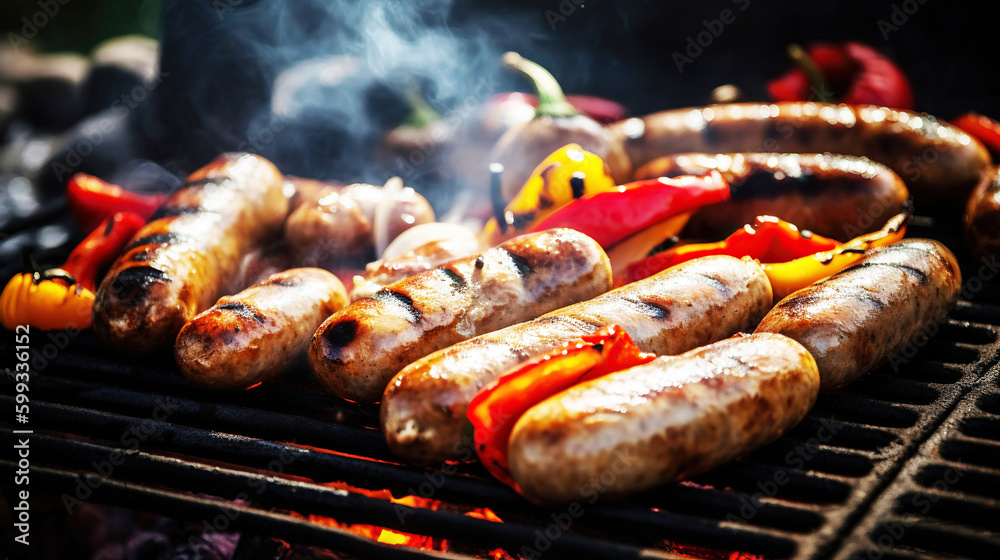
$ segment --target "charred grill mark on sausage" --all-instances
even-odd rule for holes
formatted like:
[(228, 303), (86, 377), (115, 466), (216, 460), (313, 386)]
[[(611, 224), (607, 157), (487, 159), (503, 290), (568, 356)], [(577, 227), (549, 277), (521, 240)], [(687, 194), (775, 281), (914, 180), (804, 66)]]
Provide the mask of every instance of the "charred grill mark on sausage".
[(422, 317), (422, 313), (414, 304), (413, 299), (409, 296), (398, 291), (387, 289), (382, 289), (372, 296), (372, 299), (379, 301), (386, 304), (398, 307), (405, 315), (406, 320), (412, 324), (420, 323)]
[(265, 317), (257, 310), (251, 308), (247, 303), (241, 302), (230, 302), (218, 306), (215, 308), (222, 310), (227, 310), (232, 311), (240, 316), (248, 319), (252, 319), (263, 325), (266, 321)]

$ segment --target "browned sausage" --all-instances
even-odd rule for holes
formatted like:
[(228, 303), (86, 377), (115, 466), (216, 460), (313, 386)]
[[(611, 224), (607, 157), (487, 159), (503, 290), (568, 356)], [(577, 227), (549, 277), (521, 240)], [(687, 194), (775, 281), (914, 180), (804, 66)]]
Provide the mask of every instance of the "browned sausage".
[(755, 331), (780, 333), (797, 340), (810, 351), (818, 363), (823, 390), (828, 390), (853, 382), (901, 350), (920, 332), (932, 322), (943, 321), (960, 293), (961, 275), (954, 255), (938, 241), (913, 238), (885, 247), (873, 249), (861, 262), (811, 286), (793, 293), (777, 304), (761, 322)]
[(213, 307), (198, 315), (184, 325), (176, 339), (175, 357), (182, 374), (194, 384), (211, 389), (246, 389), (276, 376), (305, 354), (312, 335), (324, 320), (347, 303), (347, 295), (343, 284), (332, 273), (316, 268), (297, 268), (274, 274), (266, 280), (235, 295), (222, 297)]
[(636, 180), (664, 176), (703, 175), (713, 169), (719, 171), (731, 186), (732, 196), (728, 200), (702, 208), (692, 216), (682, 235), (690, 237), (720, 238), (753, 221), (759, 215), (772, 215), (820, 235), (844, 241), (881, 228), (888, 219), (902, 211), (909, 198), (908, 190), (898, 175), (883, 165), (863, 157), (820, 154), (738, 153), (734, 154), (681, 154), (657, 158), (636, 171)]
[(230, 280), (238, 271), (242, 257), (252, 248), (277, 233), (287, 214), (288, 200), (282, 190), (282, 176), (272, 163), (262, 157), (245, 153), (223, 155), (191, 175), (184, 186), (170, 197), (165, 204), (138, 233), (122, 255), (112, 266), (98, 290), (93, 309), (94, 330), (103, 340), (118, 350), (129, 353), (147, 353), (170, 347), (182, 326), (193, 316), (212, 305), (224, 292)]
[(611, 126), (635, 168), (664, 155), (693, 152), (716, 153), (746, 152), (831, 153), (864, 156), (887, 166), (900, 175), (907, 184), (920, 212), (934, 210), (934, 202), (947, 201), (957, 207), (977, 182), (980, 172), (989, 162), (989, 154), (981, 143), (959, 129), (928, 115), (873, 106), (856, 106), (803, 102), (769, 104), (723, 104), (666, 111), (617, 123)]
[[(333, 267), (345, 262), (370, 261), (376, 256), (373, 242), (376, 210), (380, 204), (390, 204), (386, 229), (389, 241), (409, 227), (434, 220), (434, 213), (426, 199), (411, 188), (404, 188), (390, 195), (377, 185), (353, 184), (343, 188), (331, 186), (323, 189), (306, 188), (301, 203), (289, 216), (284, 231), (285, 241), (298, 262), (312, 266)], [(385, 201), (386, 196), (393, 196), (392, 200)]]
[(464, 456), (463, 437), (471, 428), (466, 418), (468, 404), (479, 390), (509, 369), (535, 355), (550, 351), (569, 341), (613, 323), (621, 325), (642, 350), (664, 354), (677, 354), (753, 327), (772, 305), (771, 286), (758, 262), (725, 256), (715, 256), (690, 261), (638, 282), (627, 285), (591, 300), (560, 309), (536, 319), (468, 340), (427, 356), (403, 369), (389, 384), (382, 398), (381, 425), (390, 449), (403, 460), (413, 464), (427, 465)]
[(310, 367), (318, 379), (333, 393), (345, 399), (368, 403), (377, 401), (391, 378), (411, 362), (449, 345), (535, 317), (554, 309), (604, 293), (611, 287), (610, 263), (600, 245), (588, 236), (571, 229), (554, 229), (514, 238), (482, 253), (454, 261), (437, 269), (408, 278), (384, 288), (371, 297), (357, 300), (328, 319), (316, 332), (309, 350)]
[(773, 334), (758, 334), (725, 340), (675, 356), (664, 356), (647, 363), (574, 386), (530, 408), (515, 424), (509, 442), (510, 471), (522, 494), (534, 502), (547, 505), (620, 498), (665, 483), (696, 476), (773, 441), (804, 418), (818, 396), (819, 378), (816, 364), (810, 353), (793, 339)]
[(431, 270), (451, 261), (480, 252), (485, 248), (476, 240), (455, 239), (434, 241), (416, 247), (395, 258), (384, 259), (370, 263), (366, 267), (364, 275), (355, 276), (351, 297), (354, 300), (374, 295), (378, 290), (411, 276)]
[(964, 217), (966, 242), (975, 257), (988, 259), (1000, 256), (1000, 167), (991, 167), (984, 171), (978, 184), (968, 199)]

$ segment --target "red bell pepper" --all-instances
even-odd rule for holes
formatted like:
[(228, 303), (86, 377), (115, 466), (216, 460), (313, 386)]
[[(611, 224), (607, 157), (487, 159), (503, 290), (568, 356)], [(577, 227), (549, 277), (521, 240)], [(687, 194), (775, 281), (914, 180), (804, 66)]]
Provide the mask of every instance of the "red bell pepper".
[(593, 334), (584, 336), (550, 352), (533, 358), (517, 366), (476, 394), (467, 410), (467, 415), (474, 428), (474, 439), (477, 453), (485, 468), (499, 480), (512, 487), (516, 486), (508, 471), (508, 441), (515, 423), (529, 408), (555, 394), (576, 384), (654, 360), (655, 354), (641, 352), (626, 332), (618, 325), (609, 325)]
[(662, 178), (639, 181), (620, 186), (616, 190), (586, 195), (570, 202), (537, 223), (531, 231), (540, 231), (552, 228), (566, 227), (578, 230), (590, 236), (607, 249), (633, 234), (656, 224), (672, 216), (706, 205), (724, 201), (730, 197), (730, 186), (717, 171), (713, 170), (705, 176), (684, 176), (673, 178)]
[(62, 267), (38, 272), (33, 271), (15, 275), (7, 284), (0, 295), (0, 322), (8, 329), (25, 324), (44, 330), (73, 328), (80, 329), (88, 328), (91, 324), (91, 312), (94, 301), (98, 275), (119, 253), (144, 223), (144, 219), (133, 213), (117, 213), (110, 217), (83, 240), (71, 253)]
[(766, 88), (774, 101), (837, 101), (849, 104), (872, 104), (900, 109), (914, 109), (913, 91), (903, 71), (883, 54), (869, 46), (854, 41), (836, 44), (815, 44), (810, 46), (807, 53), (794, 44), (788, 51), (798, 67), (769, 82)]
[(145, 218), (130, 212), (116, 212), (97, 227), (71, 252), (61, 269), (75, 279), (75, 282), (92, 291), (96, 291), (97, 275), (114, 260), (125, 246), (145, 223)]
[(83, 173), (77, 173), (70, 178), (67, 187), (67, 202), (75, 220), (83, 231), (91, 231), (104, 220), (116, 212), (129, 212), (137, 215), (143, 219), (148, 219), (166, 200), (168, 195), (162, 193), (146, 195), (128, 191), (119, 186), (108, 183), (94, 176)]
[(1000, 156), (1000, 122), (986, 116), (973, 112), (969, 112), (951, 120), (951, 124), (959, 128), (978, 139), (988, 146), (995, 156)]
[(720, 242), (681, 245), (653, 255), (629, 265), (625, 282), (633, 282), (691, 259), (712, 255), (726, 255), (736, 257), (748, 256), (766, 263), (788, 261), (823, 251), (829, 251), (840, 245), (838, 241), (820, 236), (806, 230), (799, 230), (795, 225), (771, 216), (758, 216), (752, 224), (748, 224)]

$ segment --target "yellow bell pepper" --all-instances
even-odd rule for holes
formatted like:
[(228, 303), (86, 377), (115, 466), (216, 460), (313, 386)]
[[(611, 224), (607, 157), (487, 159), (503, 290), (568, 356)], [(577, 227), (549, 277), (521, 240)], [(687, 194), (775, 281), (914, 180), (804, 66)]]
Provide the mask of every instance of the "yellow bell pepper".
[(909, 214), (902, 213), (895, 216), (889, 220), (881, 230), (855, 238), (832, 250), (811, 255), (781, 263), (763, 264), (763, 268), (771, 283), (774, 301), (777, 302), (794, 292), (812, 284), (861, 261), (868, 249), (890, 245), (899, 241), (905, 236), (906, 226), (910, 218)]
[(61, 279), (40, 279), (36, 282), (37, 273), (23, 273), (14, 276), (8, 283), (0, 296), (0, 316), (5, 329), (13, 330), (19, 325), (28, 325), (44, 330), (73, 328), (82, 330), (91, 326), (91, 311), (95, 297), (93, 292), (79, 284), (69, 284)]
[(597, 155), (584, 150), (577, 144), (568, 144), (546, 157), (534, 170), (526, 183), (514, 198), (503, 210), (502, 219), (498, 222), (497, 217), (491, 218), (484, 228), (483, 236), (489, 243), (494, 244), (531, 230), (534, 225), (562, 206), (581, 196), (614, 190), (617, 186), (605, 162)]

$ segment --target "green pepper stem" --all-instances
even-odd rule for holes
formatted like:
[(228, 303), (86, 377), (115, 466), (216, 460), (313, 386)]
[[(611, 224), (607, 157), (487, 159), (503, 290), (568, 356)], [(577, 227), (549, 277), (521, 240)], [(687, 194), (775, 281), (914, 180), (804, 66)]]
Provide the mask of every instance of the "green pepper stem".
[(531, 81), (539, 97), (539, 104), (536, 110), (536, 116), (546, 115), (556, 117), (567, 117), (579, 114), (577, 110), (568, 102), (557, 80), (546, 69), (514, 52), (507, 52), (502, 57), (503, 64), (508, 68), (519, 72)]
[(821, 72), (809, 55), (800, 45), (794, 43), (789, 45), (788, 50), (788, 55), (792, 60), (806, 75), (812, 87), (813, 93), (817, 96), (817, 100), (821, 102), (830, 102), (833, 100), (826, 93), (826, 84)]
[(407, 104), (410, 106), (410, 112), (405, 121), (406, 124), (417, 128), (424, 128), (442, 119), (442, 115), (431, 107), (426, 101), (418, 89), (409, 89), (406, 95)]

